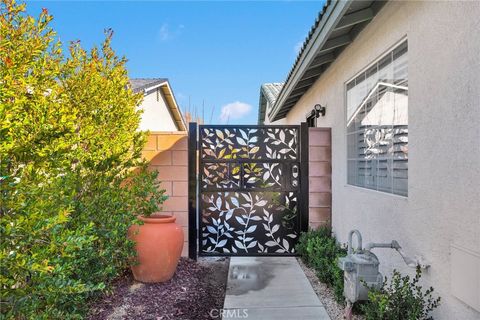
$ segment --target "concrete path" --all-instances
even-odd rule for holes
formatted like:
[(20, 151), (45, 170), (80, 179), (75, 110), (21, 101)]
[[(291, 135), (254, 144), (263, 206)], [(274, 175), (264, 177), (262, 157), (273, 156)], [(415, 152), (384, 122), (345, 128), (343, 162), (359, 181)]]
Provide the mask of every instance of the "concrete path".
[(316, 295), (297, 261), (294, 257), (233, 257), (230, 261), (226, 295), (223, 314), (223, 319), (230, 319), (267, 320), (271, 319), (280, 320), (293, 320), (297, 319), (306, 320), (312, 319), (321, 320), (331, 320)]

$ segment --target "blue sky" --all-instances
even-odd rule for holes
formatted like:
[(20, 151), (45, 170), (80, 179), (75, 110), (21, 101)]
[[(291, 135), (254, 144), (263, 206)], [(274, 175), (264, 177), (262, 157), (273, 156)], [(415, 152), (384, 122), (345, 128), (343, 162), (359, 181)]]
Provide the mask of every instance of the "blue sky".
[(190, 98), (192, 110), (195, 106), (198, 114), (202, 115), (202, 102), (205, 101), (204, 115), (206, 123), (224, 123), (228, 117), (229, 124), (256, 124), (260, 85), (265, 82), (280, 82), (284, 80), (294, 61), (299, 44), (303, 41), (322, 6), (324, 1), (213, 2), (115, 1), (98, 2), (90, 1), (28, 1), (27, 12), (36, 16), (44, 6), (54, 16), (53, 25), (63, 43), (78, 39), (86, 49), (102, 41), (104, 28), (113, 28), (115, 32), (113, 46), (117, 53), (128, 58), (127, 68), (131, 77), (168, 77), (178, 101), (184, 111), (188, 108)]

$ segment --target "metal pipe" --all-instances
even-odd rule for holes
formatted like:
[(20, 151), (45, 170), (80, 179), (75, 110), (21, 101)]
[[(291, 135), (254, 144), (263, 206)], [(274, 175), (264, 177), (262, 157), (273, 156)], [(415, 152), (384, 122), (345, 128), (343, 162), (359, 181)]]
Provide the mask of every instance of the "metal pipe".
[(409, 257), (403, 252), (402, 248), (396, 248), (396, 250), (401, 256), (406, 264), (410, 267), (415, 268), (419, 267), (425, 269), (429, 267), (429, 265), (424, 263), (421, 263), (420, 259), (413, 259)]
[(374, 248), (391, 248), (396, 249), (401, 248), (398, 243), (397, 241), (393, 240), (392, 242), (388, 243), (375, 243), (373, 242), (369, 243), (365, 246), (365, 250), (369, 251)]
[(344, 317), (346, 320), (350, 320), (352, 319), (353, 311), (353, 306), (354, 302), (352, 302), (347, 299), (346, 302), (345, 312)]
[(374, 248), (391, 248), (396, 250), (400, 255), (406, 264), (408, 266), (414, 268), (421, 267), (419, 268), (425, 269), (429, 267), (430, 265), (424, 261), (421, 257), (417, 257), (413, 259), (406, 255), (399, 244), (396, 240), (393, 240), (389, 243), (368, 243), (365, 247), (365, 251), (370, 251)]
[(353, 254), (352, 242), (352, 238), (353, 234), (355, 234), (357, 238), (357, 246), (356, 251), (361, 251), (362, 249), (362, 237), (359, 231), (355, 229), (353, 230), (351, 230), (348, 235), (348, 249), (347, 253), (350, 255), (351, 254)]

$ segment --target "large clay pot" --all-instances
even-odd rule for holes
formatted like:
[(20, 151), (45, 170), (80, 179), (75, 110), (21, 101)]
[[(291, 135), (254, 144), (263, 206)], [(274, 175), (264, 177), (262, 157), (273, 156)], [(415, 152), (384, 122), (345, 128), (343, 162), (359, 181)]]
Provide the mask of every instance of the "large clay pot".
[(135, 246), (137, 253), (137, 258), (138, 264), (131, 267), (134, 277), (138, 281), (147, 283), (158, 282), (163, 282), (172, 278), (177, 267), (182, 250), (184, 237), (183, 232), (181, 227), (175, 223), (176, 218), (172, 216), (155, 214), (149, 217), (138, 216), (138, 218), (145, 224), (131, 226), (129, 230), (129, 238), (135, 241)]

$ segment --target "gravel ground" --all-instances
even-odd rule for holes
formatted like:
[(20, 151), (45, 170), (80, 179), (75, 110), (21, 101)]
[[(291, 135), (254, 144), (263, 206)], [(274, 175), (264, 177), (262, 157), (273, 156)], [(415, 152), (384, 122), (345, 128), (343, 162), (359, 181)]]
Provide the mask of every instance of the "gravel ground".
[(208, 258), (200, 259), (196, 262), (192, 260), (182, 258), (173, 278), (167, 282), (155, 284), (145, 284), (135, 281), (130, 273), (117, 281), (113, 293), (94, 303), (88, 319), (93, 320), (147, 319), (158, 320), (176, 319), (183, 320), (210, 319), (209, 312), (213, 309), (222, 309), (224, 301), (229, 262), (229, 258)]
[[(336, 301), (332, 290), (325, 284), (319, 281), (318, 277), (316, 275), (314, 270), (305, 265), (301, 259), (297, 258), (300, 265), (311, 284), (313, 288), (319, 299), (324, 306), (327, 312), (332, 320), (340, 320), (344, 319), (344, 307)], [(353, 320), (362, 320), (366, 319), (363, 316), (354, 314), (352, 317)]]

